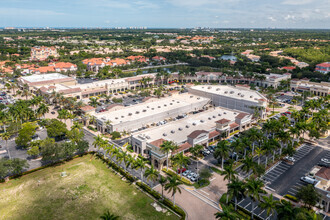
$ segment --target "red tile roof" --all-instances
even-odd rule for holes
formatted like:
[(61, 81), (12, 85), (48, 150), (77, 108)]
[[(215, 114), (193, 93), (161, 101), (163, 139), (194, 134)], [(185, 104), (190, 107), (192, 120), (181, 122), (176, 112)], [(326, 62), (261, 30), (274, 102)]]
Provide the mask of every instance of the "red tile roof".
[(216, 121), (216, 123), (221, 124), (225, 124), (230, 122), (230, 120), (223, 118), (224, 119), (219, 119), (221, 120)]
[(192, 147), (192, 145), (191, 145), (187, 142), (183, 143), (185, 144), (180, 145), (178, 149), (172, 152), (172, 155), (179, 153), (183, 151)]
[(209, 135), (209, 139), (215, 137), (216, 137), (221, 134), (219, 132), (215, 130), (215, 131), (210, 132)]
[(239, 114), (234, 118), (242, 119), (246, 116), (250, 114), (245, 113), (241, 113)]
[(330, 168), (322, 167), (315, 175), (321, 178), (328, 180), (330, 180)]
[(193, 139), (197, 137), (201, 134), (204, 133), (209, 133), (207, 131), (203, 130), (196, 130), (194, 131), (186, 137), (192, 138), (193, 138)]
[(235, 123), (230, 124), (230, 129), (231, 129), (235, 128), (239, 126), (238, 124), (234, 122)]
[(85, 112), (88, 112), (94, 110), (95, 108), (89, 105), (88, 105), (81, 107), (81, 110)]
[(160, 138), (162, 139), (158, 139), (150, 143), (150, 144), (159, 148), (160, 148), (160, 147), (163, 143), (164, 142), (167, 140)]
[(330, 65), (330, 62), (325, 62), (323, 63), (315, 65), (317, 66), (324, 67), (328, 67), (329, 69)]

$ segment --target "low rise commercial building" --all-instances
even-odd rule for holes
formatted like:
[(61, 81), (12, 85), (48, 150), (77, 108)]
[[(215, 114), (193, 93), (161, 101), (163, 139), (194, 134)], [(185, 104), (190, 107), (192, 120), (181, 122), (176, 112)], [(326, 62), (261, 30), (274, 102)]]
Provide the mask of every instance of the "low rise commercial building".
[(315, 70), (315, 71), (320, 72), (326, 74), (330, 72), (330, 62), (323, 62), (325, 63), (317, 64)]
[(166, 119), (174, 118), (182, 114), (187, 113), (191, 111), (196, 111), (201, 109), (209, 103), (209, 99), (188, 94), (175, 94), (169, 97), (159, 99), (155, 98), (150, 99), (142, 103), (132, 106), (113, 109), (105, 112), (97, 113), (89, 113), (97, 118), (96, 127), (97, 125), (97, 130), (101, 131), (102, 133), (106, 132), (110, 133), (114, 131), (118, 131), (120, 132), (124, 131), (133, 132), (139, 130), (137, 129), (145, 128), (151, 125)]
[(326, 212), (329, 212), (330, 210), (330, 168), (323, 167), (315, 174), (315, 178), (319, 181), (318, 182), (315, 186), (316, 191), (320, 194), (320, 200), (319, 204), (324, 208), (322, 209)]
[(154, 166), (159, 169), (166, 165), (166, 154), (163, 153), (160, 146), (166, 141), (171, 141), (180, 147), (172, 154), (189, 151), (190, 148), (198, 144), (208, 146), (208, 144), (221, 137), (225, 137), (237, 130), (243, 130), (249, 128), (252, 122), (252, 115), (243, 112), (217, 107), (206, 110), (200, 113), (187, 115), (188, 117), (175, 121), (170, 122), (170, 123), (135, 133), (131, 137), (131, 144), (135, 152), (149, 158)]
[(208, 98), (211, 100), (213, 105), (218, 106), (224, 107), (230, 109), (234, 109), (245, 112), (253, 114), (259, 114), (260, 118), (265, 118), (266, 116), (267, 98), (260, 94), (259, 92), (242, 87), (236, 87), (224, 85), (199, 85), (188, 88), (189, 93)]
[(322, 83), (311, 82), (307, 79), (300, 79), (302, 80), (296, 79), (292, 79), (290, 83), (291, 90), (294, 91), (302, 92), (307, 91), (317, 96), (326, 96), (330, 94), (330, 83), (328, 82), (320, 82)]
[(45, 94), (50, 94), (54, 92), (60, 93), (66, 97), (74, 97), (78, 99), (89, 98), (89, 97), (104, 94), (116, 93), (121, 91), (132, 90), (142, 87), (140, 82), (144, 77), (148, 77), (152, 80), (148, 83), (152, 86), (155, 82), (155, 74), (147, 74), (131, 77), (116, 79), (110, 79), (81, 84), (77, 82), (74, 78), (62, 74), (56, 73), (49, 73), (45, 74), (26, 76), (22, 77), (18, 79), (19, 85), (23, 87), (25, 84), (28, 85), (30, 91), (33, 92), (40, 91)]

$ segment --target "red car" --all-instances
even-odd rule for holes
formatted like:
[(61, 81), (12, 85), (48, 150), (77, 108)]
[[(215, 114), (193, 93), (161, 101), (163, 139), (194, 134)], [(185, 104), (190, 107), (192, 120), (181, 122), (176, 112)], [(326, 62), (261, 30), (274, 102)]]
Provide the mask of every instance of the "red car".
[(284, 112), (287, 114), (291, 114), (291, 112), (287, 111), (289, 112)]
[(179, 168), (178, 171), (177, 171), (179, 175), (182, 171), (182, 173), (186, 171), (186, 168), (182, 168), (181, 171)]

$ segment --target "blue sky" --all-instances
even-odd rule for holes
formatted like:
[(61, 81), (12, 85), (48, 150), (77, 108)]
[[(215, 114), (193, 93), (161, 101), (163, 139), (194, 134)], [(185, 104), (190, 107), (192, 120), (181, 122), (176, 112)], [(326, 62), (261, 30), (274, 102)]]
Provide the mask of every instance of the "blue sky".
[(236, 28), (265, 28), (269, 27), (280, 28), (330, 28), (330, 5), (329, 0), (0, 0), (0, 27), (12, 26), (17, 27), (131, 27), (159, 27), (163, 28), (170, 27), (176, 28), (195, 27)]

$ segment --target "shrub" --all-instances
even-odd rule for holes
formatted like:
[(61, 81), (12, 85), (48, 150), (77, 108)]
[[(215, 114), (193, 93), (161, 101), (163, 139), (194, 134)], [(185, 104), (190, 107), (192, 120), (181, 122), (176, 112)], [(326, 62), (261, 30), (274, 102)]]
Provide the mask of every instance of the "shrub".
[(289, 194), (286, 194), (284, 197), (294, 202), (298, 202), (298, 199), (296, 197)]
[(91, 126), (87, 126), (87, 128), (93, 131), (97, 132), (97, 129)]
[(170, 176), (177, 176), (178, 180), (179, 181), (186, 185), (192, 186), (193, 184), (188, 179), (184, 177), (181, 179), (180, 175), (176, 174), (176, 173), (169, 169), (170, 170), (167, 170), (164, 168), (161, 170)]

